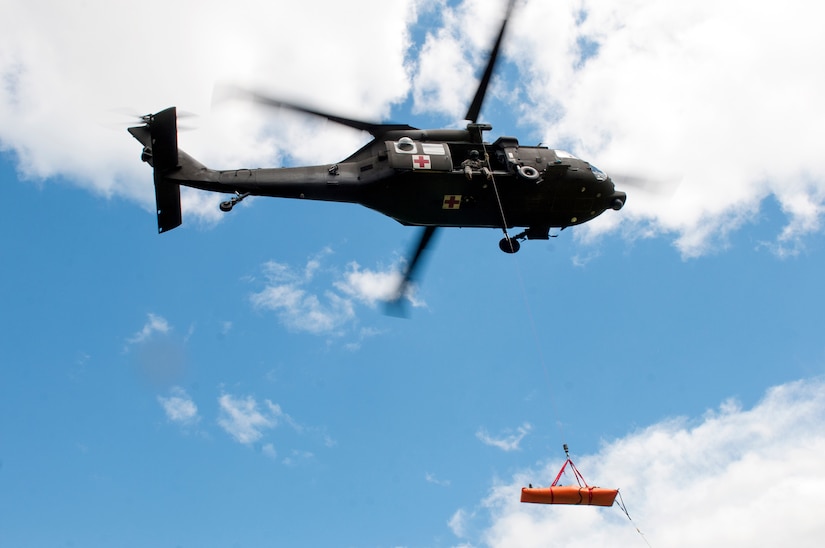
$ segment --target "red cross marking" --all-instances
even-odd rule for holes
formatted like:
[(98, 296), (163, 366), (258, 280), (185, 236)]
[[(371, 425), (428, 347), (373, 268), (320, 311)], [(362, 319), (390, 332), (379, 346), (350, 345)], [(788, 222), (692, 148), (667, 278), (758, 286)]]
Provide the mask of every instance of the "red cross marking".
[(455, 209), (459, 206), (461, 202), (460, 197), (453, 195), (445, 196), (444, 203), (444, 209)]
[(428, 168), (428, 164), (430, 164), (429, 156), (423, 155), (419, 155), (412, 158), (413, 164), (417, 164), (418, 169), (423, 169)]

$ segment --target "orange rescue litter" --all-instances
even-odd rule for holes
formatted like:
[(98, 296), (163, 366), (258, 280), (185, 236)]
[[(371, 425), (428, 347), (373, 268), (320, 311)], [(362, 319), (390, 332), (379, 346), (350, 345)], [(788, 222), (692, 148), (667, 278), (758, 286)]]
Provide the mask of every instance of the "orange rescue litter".
[[(619, 490), (589, 486), (571, 460), (569, 456), (550, 487), (533, 488), (532, 485), (522, 488), (521, 497), (521, 502), (526, 503), (580, 505), (602, 506), (607, 507), (612, 506)], [(559, 486), (558, 483), (565, 469), (570, 464), (578, 483), (576, 486)]]
[(584, 505), (603, 506), (607, 507), (612, 506), (618, 493), (618, 489), (609, 489), (596, 487), (562, 486), (553, 486), (541, 488), (535, 488), (523, 487), (521, 495), (521, 502), (528, 503), (555, 504)]

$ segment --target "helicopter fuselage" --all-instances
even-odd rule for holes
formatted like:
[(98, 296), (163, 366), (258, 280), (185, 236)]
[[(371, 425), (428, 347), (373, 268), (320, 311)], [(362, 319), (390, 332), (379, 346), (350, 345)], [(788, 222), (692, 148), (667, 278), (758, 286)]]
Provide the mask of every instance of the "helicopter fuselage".
[[(608, 209), (620, 209), (626, 200), (625, 192), (616, 191), (610, 178), (586, 162), (564, 152), (541, 146), (521, 146), (515, 138), (501, 137), (493, 143), (480, 142), (467, 130), (424, 131), (411, 129), (387, 133), (381, 140), (374, 140), (340, 163), (301, 167), (221, 170), (208, 169), (180, 150), (175, 166), (161, 170), (159, 184), (188, 186), (209, 191), (246, 195), (356, 203), (380, 212), (405, 225), (421, 226), (501, 228), (528, 227), (527, 238), (543, 240), (550, 228), (563, 228), (589, 221)], [(462, 164), (471, 154), (475, 150), (487, 170), (471, 169), (468, 175)], [(143, 155), (152, 164), (152, 149)]]
[[(522, 239), (549, 239), (550, 228), (564, 228), (590, 221), (608, 209), (620, 210), (626, 202), (626, 193), (616, 190), (610, 178), (592, 165), (569, 154), (541, 146), (521, 146), (515, 138), (502, 137), (491, 143), (484, 142), (483, 133), (492, 127), (478, 122), (483, 102), (492, 77), (515, 0), (508, 0), (502, 22), (464, 119), (469, 122), (466, 129), (421, 130), (405, 124), (377, 123), (344, 117), (231, 84), (216, 86), (215, 99), (242, 98), (272, 108), (291, 110), (369, 133), (374, 138), (354, 154), (339, 163), (301, 167), (221, 170), (209, 169), (178, 148), (176, 107), (140, 117), (143, 123), (128, 130), (144, 146), (141, 158), (153, 167), (159, 233), (170, 231), (182, 223), (180, 187), (185, 186), (222, 193), (235, 193), (234, 197), (220, 204), (221, 211), (229, 211), (239, 202), (250, 195), (355, 203), (371, 208), (404, 224), (423, 227), (391, 303), (399, 303), (412, 284), (421, 258), (439, 227), (476, 227), (504, 229), (499, 248), (506, 253), (517, 253)], [(525, 227), (521, 233), (510, 237), (508, 227)]]

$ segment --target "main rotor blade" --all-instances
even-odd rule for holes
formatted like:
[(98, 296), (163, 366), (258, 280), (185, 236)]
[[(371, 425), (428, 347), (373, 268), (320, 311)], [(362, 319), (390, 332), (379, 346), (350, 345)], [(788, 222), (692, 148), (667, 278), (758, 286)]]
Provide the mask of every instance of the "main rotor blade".
[(410, 259), (394, 298), (388, 302), (387, 312), (396, 315), (404, 315), (404, 310), (402, 306), (402, 301), (411, 283), (415, 280), (415, 276), (422, 263), (423, 254), (431, 243), (432, 239), (436, 232), (438, 227), (432, 226), (427, 226), (421, 231), (419, 239)]
[(655, 176), (649, 175), (644, 176), (631, 173), (615, 172), (611, 169), (610, 174), (611, 179), (618, 188), (625, 187), (630, 187), (641, 190), (650, 194), (665, 197), (672, 197), (676, 192), (681, 183), (683, 177), (672, 174), (668, 174)]
[(254, 91), (231, 85), (217, 85), (214, 94), (214, 100), (217, 101), (231, 98), (238, 99), (246, 99), (265, 106), (276, 108), (284, 108), (322, 118), (352, 128), (368, 132), (377, 138), (390, 131), (399, 130), (414, 130), (415, 128), (405, 124), (386, 124), (376, 123), (342, 117), (294, 103), (273, 98)]
[(478, 88), (467, 113), (465, 119), (470, 121), (476, 124), (484, 98), (496, 64), (498, 55), (505, 32), (507, 24), (513, 8), (515, 0), (509, 0), (501, 28), (489, 57), (487, 64)]

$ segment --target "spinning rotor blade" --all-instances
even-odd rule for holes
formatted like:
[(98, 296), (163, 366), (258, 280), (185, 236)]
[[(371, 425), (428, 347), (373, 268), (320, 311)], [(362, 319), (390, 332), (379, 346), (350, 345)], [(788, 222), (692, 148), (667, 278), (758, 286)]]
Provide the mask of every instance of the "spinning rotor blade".
[(488, 62), (478, 88), (467, 113), (465, 119), (470, 121), (476, 124), (485, 95), (494, 70), (501, 44), (505, 33), (506, 27), (514, 5), (515, 0), (509, 0), (501, 28), (489, 57)]
[(632, 187), (641, 190), (650, 194), (662, 197), (672, 197), (678, 189), (682, 178), (671, 174), (657, 177), (635, 175), (628, 173), (615, 172), (610, 171), (611, 178), (617, 187)]
[(276, 108), (284, 108), (322, 118), (349, 127), (359, 130), (366, 131), (377, 138), (389, 131), (398, 130), (414, 130), (415, 128), (405, 124), (381, 124), (346, 118), (293, 103), (273, 98), (254, 91), (231, 85), (220, 85), (215, 87), (214, 100), (218, 101), (231, 98), (238, 99), (246, 99), (265, 106)]
[[(110, 128), (115, 128), (130, 127), (148, 123), (150, 119), (151, 114), (141, 114), (135, 109), (127, 107), (116, 107), (105, 110), (105, 120), (101, 117), (101, 124)], [(199, 116), (191, 112), (178, 110), (177, 115), (178, 122), (184, 119), (196, 120)], [(185, 131), (195, 129), (196, 124), (189, 124), (185, 125), (178, 123), (178, 131)]]
[(421, 259), (436, 232), (438, 227), (432, 226), (426, 226), (421, 232), (418, 242), (410, 259), (401, 282), (393, 299), (388, 302), (387, 312), (393, 315), (400, 316), (404, 316), (405, 311), (403, 307), (402, 301), (410, 285), (415, 279), (415, 274), (422, 264)]

